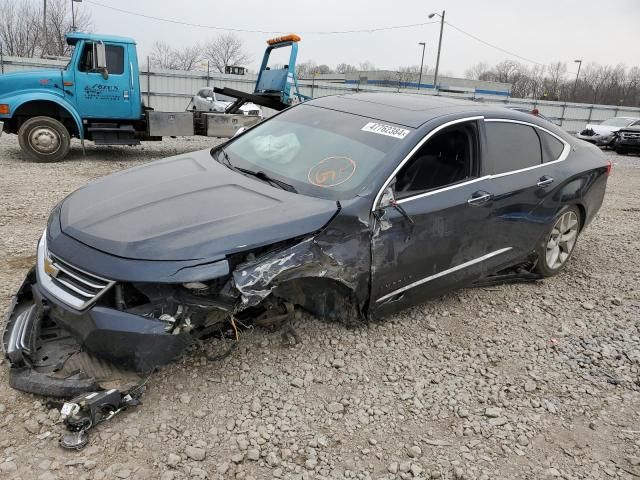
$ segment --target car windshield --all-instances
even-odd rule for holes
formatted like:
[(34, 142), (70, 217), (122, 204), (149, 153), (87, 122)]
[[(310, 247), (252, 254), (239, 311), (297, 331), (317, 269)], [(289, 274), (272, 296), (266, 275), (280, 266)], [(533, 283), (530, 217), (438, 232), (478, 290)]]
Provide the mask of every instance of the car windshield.
[(224, 152), (220, 154), (221, 149), (213, 150), (214, 157), (222, 163), (229, 163), (234, 167), (265, 173), (270, 177), (293, 186), (298, 192), (306, 195), (339, 200), (352, 198), (365, 189), (378, 168), (385, 160), (390, 152), (401, 145), (405, 136), (410, 133), (409, 129), (352, 114), (306, 105), (301, 105), (290, 109), (255, 127), (222, 147)]
[(604, 126), (623, 127), (630, 125), (633, 121), (633, 119), (622, 117), (616, 117), (604, 121), (600, 124)]

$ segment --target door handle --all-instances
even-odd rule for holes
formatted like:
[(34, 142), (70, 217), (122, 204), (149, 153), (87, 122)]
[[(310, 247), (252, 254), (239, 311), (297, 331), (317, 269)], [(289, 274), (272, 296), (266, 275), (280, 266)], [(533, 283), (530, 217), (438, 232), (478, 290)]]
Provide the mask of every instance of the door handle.
[(487, 192), (483, 191), (478, 191), (473, 194), (467, 201), (468, 205), (473, 206), (478, 206), (482, 205), (486, 203), (492, 199), (493, 195)]
[(537, 184), (538, 187), (542, 187), (543, 188), (553, 183), (554, 179), (550, 176), (544, 175), (539, 180)]

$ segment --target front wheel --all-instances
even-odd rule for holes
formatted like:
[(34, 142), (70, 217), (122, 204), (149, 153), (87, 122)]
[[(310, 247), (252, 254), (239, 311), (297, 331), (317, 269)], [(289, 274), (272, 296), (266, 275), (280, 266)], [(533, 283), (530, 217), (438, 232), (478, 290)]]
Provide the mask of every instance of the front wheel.
[(70, 147), (70, 136), (68, 131), (62, 123), (55, 119), (43, 116), (40, 116), (27, 119), (21, 126), (18, 132), (18, 137), (20, 146), (23, 151), (36, 162), (56, 162), (65, 158), (69, 151)]
[(571, 206), (561, 212), (555, 220), (551, 229), (545, 237), (543, 243), (538, 249), (538, 260), (535, 271), (545, 277), (549, 277), (557, 274), (564, 268), (574, 249), (579, 234), (581, 222), (581, 212), (576, 206)]

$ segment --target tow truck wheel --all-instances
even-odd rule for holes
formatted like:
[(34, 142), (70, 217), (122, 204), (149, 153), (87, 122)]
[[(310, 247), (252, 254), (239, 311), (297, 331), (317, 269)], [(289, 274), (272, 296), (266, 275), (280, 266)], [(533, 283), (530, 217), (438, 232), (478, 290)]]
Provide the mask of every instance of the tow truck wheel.
[(56, 162), (65, 158), (70, 148), (70, 136), (68, 131), (62, 123), (55, 119), (49, 117), (40, 116), (29, 119), (23, 123), (18, 132), (19, 143), (22, 150), (36, 162)]

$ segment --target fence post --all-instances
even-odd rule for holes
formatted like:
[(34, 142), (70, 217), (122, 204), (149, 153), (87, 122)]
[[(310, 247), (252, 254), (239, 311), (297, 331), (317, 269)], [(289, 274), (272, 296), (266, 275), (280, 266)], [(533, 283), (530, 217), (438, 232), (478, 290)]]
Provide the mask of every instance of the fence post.
[(4, 67), (3, 50), (2, 45), (0, 45), (0, 73), (4, 74)]
[(591, 123), (592, 114), (593, 110), (593, 106), (592, 104), (589, 108), (589, 113), (587, 121), (587, 123)]
[(209, 87), (210, 85), (210, 61), (207, 61), (207, 73), (206, 86)]
[(151, 57), (147, 56), (147, 107), (151, 107), (150, 96), (150, 58)]
[(565, 116), (567, 105), (566, 101), (563, 105), (563, 107), (560, 120), (560, 126), (562, 127), (565, 121)]

